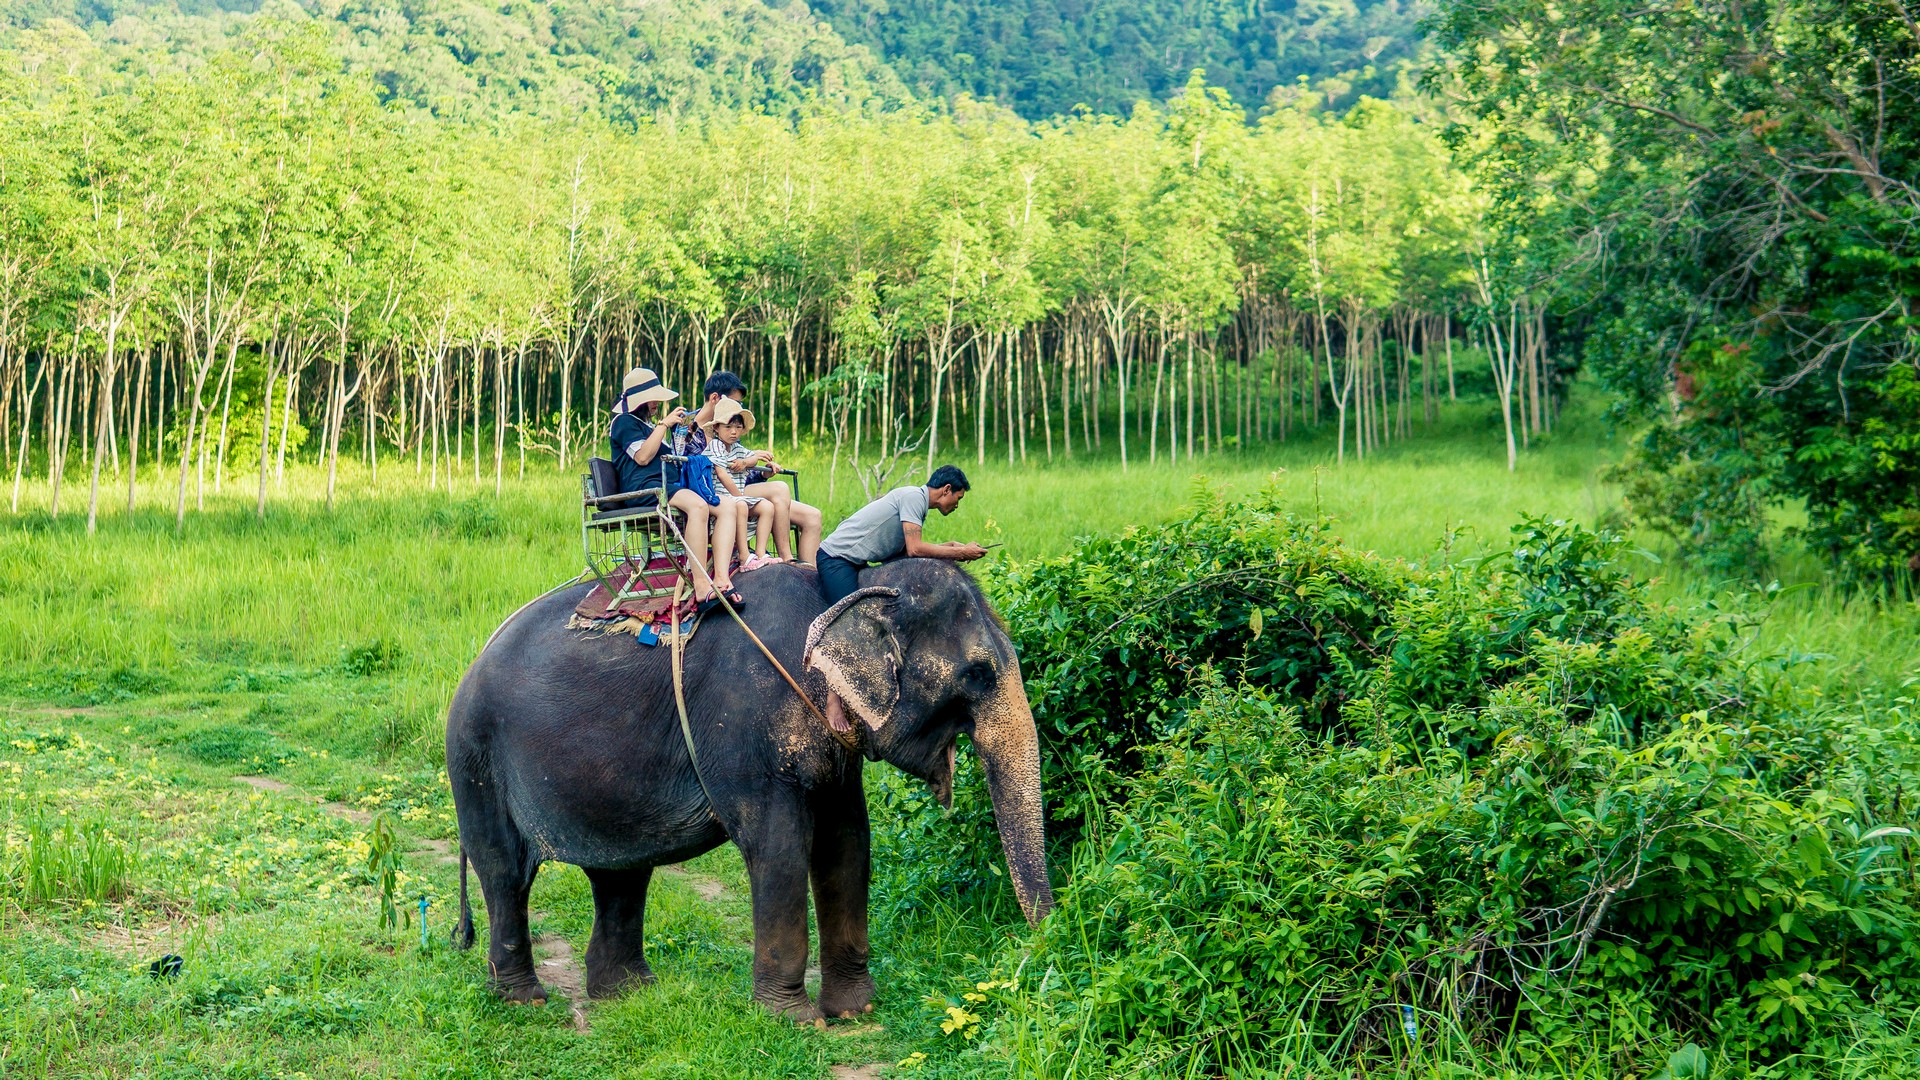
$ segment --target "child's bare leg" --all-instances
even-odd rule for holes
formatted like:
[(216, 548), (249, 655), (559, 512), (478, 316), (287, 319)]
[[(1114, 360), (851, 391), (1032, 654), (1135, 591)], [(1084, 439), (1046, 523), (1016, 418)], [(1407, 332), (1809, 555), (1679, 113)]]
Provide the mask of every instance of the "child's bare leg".
[(732, 587), (729, 564), (736, 540), (736, 530), (740, 516), (728, 497), (723, 496), (721, 505), (713, 508), (713, 522), (712, 549), (715, 563), (711, 568), (712, 585), (715, 590), (726, 591)]
[(772, 502), (763, 500), (753, 507), (753, 514), (756, 520), (756, 541), (759, 555), (764, 559), (768, 557), (769, 543), (776, 515)]
[(795, 558), (792, 549), (792, 500), (790, 491), (785, 484), (778, 484), (780, 495), (774, 499), (775, 513), (774, 537), (782, 558), (791, 561)]
[(751, 527), (748, 519), (749, 509), (744, 499), (729, 498), (730, 507), (736, 515), (737, 553), (737, 561), (744, 565), (750, 557), (749, 543), (751, 534)]
[(791, 528), (792, 499), (791, 492), (785, 483), (774, 481), (766, 481), (752, 485), (746, 489), (748, 494), (764, 498), (773, 505), (775, 516), (773, 526), (774, 540), (781, 558), (789, 561), (793, 559)]

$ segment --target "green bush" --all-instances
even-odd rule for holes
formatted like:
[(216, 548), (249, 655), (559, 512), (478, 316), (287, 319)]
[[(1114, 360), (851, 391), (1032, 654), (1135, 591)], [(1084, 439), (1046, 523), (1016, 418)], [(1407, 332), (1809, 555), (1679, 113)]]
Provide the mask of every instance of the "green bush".
[(1416, 737), (1373, 746), (1312, 737), (1270, 691), (1212, 681), (1184, 731), (1156, 747), (1103, 821), (1101, 842), (1081, 847), (1058, 910), (1030, 944), (1051, 975), (1043, 992), (1029, 980), (1010, 1002), (1039, 1044), (1091, 1039), (1095, 1045), (1186, 1042), (1211, 1029), (1234, 1031), (1213, 1063), (1222, 1068), (1259, 1065), (1264, 1045), (1292, 1041), (1303, 1013), (1325, 1043), (1387, 1050), (1402, 1003), (1468, 1040), (1503, 1038), (1543, 1059), (1627, 1017), (1636, 1029), (1677, 1040), (1700, 1029), (1758, 1055), (1787, 1055), (1867, 1014), (1896, 1011), (1920, 992), (1920, 958), (1910, 941), (1914, 889), (1898, 826), (1866, 826), (1867, 809), (1820, 787), (1775, 792), (1751, 771), (1748, 732), (1698, 714), (1637, 745), (1563, 694), (1569, 671), (1546, 670), (1509, 688), (1489, 707), (1503, 727), (1484, 752), (1469, 754)]
[[(1088, 543), (1072, 556), (1006, 571), (993, 582), (999, 609), (1020, 648), (1046, 750), (1057, 863), (1068, 869), (1057, 912), (1001, 964), (985, 1009), (1002, 1014), (999, 1048), (1037, 1076), (1138, 1065), (1166, 1052), (1201, 1074), (1255, 1074), (1279, 1061), (1406, 1052), (1401, 1007), (1414, 1008), (1426, 1046), (1497, 1047), (1537, 1066), (1598, 1054), (1602, 1073), (1654, 1072), (1693, 1039), (1748, 1067), (1818, 1047), (1837, 1056), (1871, 1030), (1899, 1040), (1920, 999), (1911, 826), (1920, 761), (1907, 689), (1837, 707), (1795, 687), (1792, 664), (1748, 649), (1761, 604), (1681, 611), (1659, 604), (1624, 571), (1624, 541), (1560, 522), (1525, 520), (1505, 553), (1470, 563), (1414, 566), (1344, 549), (1323, 522), (1299, 520), (1261, 503), (1230, 508), (1203, 494), (1185, 521)], [(889, 793), (881, 842), (921, 857), (881, 871), (882, 905), (982, 880), (968, 852), (936, 857), (929, 812)]]
[(375, 640), (342, 648), (339, 669), (342, 673), (355, 678), (364, 678), (393, 671), (403, 656), (397, 644), (381, 639)]

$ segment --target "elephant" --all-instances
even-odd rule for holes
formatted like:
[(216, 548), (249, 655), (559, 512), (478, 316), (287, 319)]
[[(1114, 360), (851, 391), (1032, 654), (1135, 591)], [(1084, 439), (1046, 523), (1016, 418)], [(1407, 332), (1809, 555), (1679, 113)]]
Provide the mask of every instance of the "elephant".
[[(738, 577), (743, 617), (820, 711), (809, 708), (733, 618), (711, 611), (684, 650), (684, 691), (694, 755), (679, 729), (668, 648), (564, 628), (587, 586), (572, 586), (538, 599), (504, 622), (463, 677), (449, 708), (445, 749), (462, 853), (461, 910), (454, 944), (469, 948), (475, 939), (465, 869), (470, 859), (489, 915), (489, 984), (509, 1002), (543, 1002), (528, 931), (528, 895), (541, 862), (555, 860), (582, 866), (590, 881), (595, 911), (585, 968), (588, 997), (606, 997), (654, 979), (642, 950), (647, 889), (654, 867), (685, 861), (730, 840), (740, 849), (750, 879), (754, 941), (751, 996), (768, 1009), (806, 1023), (872, 1011), (867, 917), (871, 838), (862, 778), (865, 760), (885, 761), (924, 781), (950, 807), (957, 736), (967, 733), (982, 761), (1016, 899), (1036, 925), (1053, 904), (1043, 844), (1044, 821), (1038, 736), (1013, 645), (975, 581), (950, 561), (907, 557), (865, 571), (860, 589), (828, 610), (811, 569), (778, 563)], [(817, 1004), (806, 991), (809, 881), (817, 920), (821, 982)]]

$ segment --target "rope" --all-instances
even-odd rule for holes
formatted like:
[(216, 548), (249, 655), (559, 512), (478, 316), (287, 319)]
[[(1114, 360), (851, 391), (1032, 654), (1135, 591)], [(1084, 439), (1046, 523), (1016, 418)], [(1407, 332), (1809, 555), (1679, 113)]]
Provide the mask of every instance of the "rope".
[(682, 663), (683, 639), (679, 630), (679, 605), (684, 584), (683, 580), (676, 583), (670, 614), (670, 623), (673, 636), (671, 647), (673, 685), (680, 728), (698, 782), (709, 804), (710, 813), (714, 813), (715, 802), (700, 768), (685, 701)]
[[(683, 665), (684, 638), (680, 631), (679, 609), (687, 579), (684, 571), (676, 583), (670, 609), (671, 647), (673, 686), (680, 729), (698, 782), (709, 804), (710, 814), (717, 805), (705, 781), (699, 762), (685, 701)], [(831, 730), (824, 716), (796, 681), (717, 587), (715, 596), (822, 725)], [(707, 573), (664, 504), (660, 514), (681, 544), (688, 561), (703, 572)]]
[(556, 592), (579, 583), (586, 574), (582, 571), (566, 581), (550, 589), (524, 604), (499, 625), (488, 638), (481, 651), (483, 654), (493, 642), (511, 621), (529, 608)]
[[(812, 714), (823, 725), (828, 724), (824, 715), (783, 665), (746, 622), (721, 591), (716, 588), (715, 595), (722, 606), (766, 657), (770, 663), (794, 691)], [(707, 573), (668, 510), (664, 505), (661, 509), (662, 516), (681, 543), (688, 560), (703, 573)], [(679, 591), (676, 585), (675, 625), (677, 626), (677, 603)]]

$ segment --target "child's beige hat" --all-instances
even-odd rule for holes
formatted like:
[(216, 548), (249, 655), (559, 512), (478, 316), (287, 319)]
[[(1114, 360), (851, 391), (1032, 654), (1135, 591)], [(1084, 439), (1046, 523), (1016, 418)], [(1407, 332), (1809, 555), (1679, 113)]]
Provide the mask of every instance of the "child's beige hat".
[(751, 431), (756, 423), (754, 415), (739, 402), (731, 398), (723, 397), (715, 404), (712, 418), (700, 425), (703, 429), (709, 431), (738, 417), (743, 418), (746, 430)]

